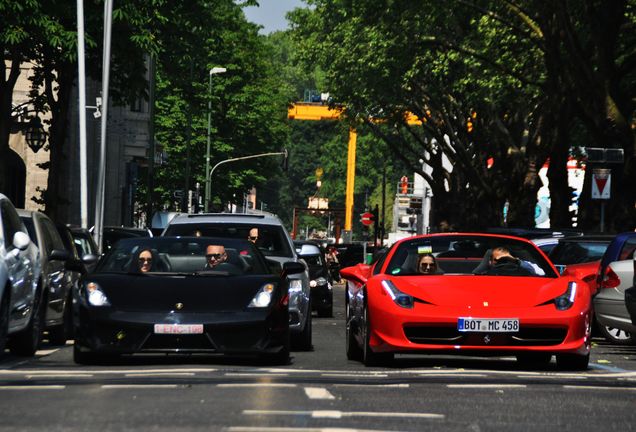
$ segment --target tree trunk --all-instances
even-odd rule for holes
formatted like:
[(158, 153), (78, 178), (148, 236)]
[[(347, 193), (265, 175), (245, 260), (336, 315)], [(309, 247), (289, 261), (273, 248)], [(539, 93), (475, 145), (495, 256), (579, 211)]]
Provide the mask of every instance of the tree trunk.
[(550, 223), (551, 227), (560, 229), (572, 227), (572, 217), (569, 208), (572, 202), (572, 189), (569, 185), (568, 180), (568, 170), (567, 165), (569, 154), (569, 131), (570, 117), (569, 110), (564, 102), (563, 108), (559, 110), (556, 128), (556, 134), (554, 144), (552, 148), (547, 176), (549, 181), (550, 199)]
[(44, 194), (45, 202), (45, 213), (55, 221), (65, 223), (69, 220), (69, 209), (72, 198), (69, 193), (69, 174), (69, 162), (65, 145), (69, 127), (70, 99), (74, 80), (73, 68), (72, 64), (65, 64), (62, 69), (57, 72), (57, 83), (58, 87), (57, 100), (51, 108), (51, 126), (49, 130), (49, 139), (50, 159), (47, 189)]

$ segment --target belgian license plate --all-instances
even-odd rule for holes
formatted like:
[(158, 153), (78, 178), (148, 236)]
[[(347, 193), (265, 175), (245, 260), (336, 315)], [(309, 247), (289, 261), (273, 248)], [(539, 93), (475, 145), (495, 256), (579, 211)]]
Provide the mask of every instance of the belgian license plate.
[(154, 333), (157, 334), (203, 334), (203, 324), (154, 324)]
[(503, 319), (470, 318), (458, 318), (458, 331), (463, 332), (519, 332), (519, 320), (515, 318)]

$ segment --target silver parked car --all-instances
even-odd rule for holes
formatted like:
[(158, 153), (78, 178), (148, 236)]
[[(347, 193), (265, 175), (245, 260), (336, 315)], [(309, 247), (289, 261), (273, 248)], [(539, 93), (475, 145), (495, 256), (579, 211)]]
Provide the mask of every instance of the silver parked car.
[[(214, 214), (181, 214), (174, 217), (163, 232), (162, 236), (188, 236), (227, 237), (245, 239), (253, 241), (267, 259), (277, 262), (282, 268), (282, 264), (289, 261), (300, 262), (294, 246), (292, 239), (280, 220), (273, 214), (250, 214), (216, 213)], [(298, 274), (290, 275), (289, 298), (289, 322), (292, 347), (301, 350), (312, 350), (312, 326), (309, 276), (307, 271)]]
[(597, 320), (600, 325), (610, 328), (613, 333), (612, 342), (618, 344), (633, 344), (634, 342), (632, 335), (636, 334), (636, 326), (632, 322), (625, 301), (625, 291), (633, 286), (634, 278), (634, 259), (611, 262), (597, 293), (594, 299), (594, 306)]
[(13, 354), (29, 356), (33, 355), (39, 346), (43, 324), (44, 312), (43, 301), (43, 290), (40, 276), (41, 270), (38, 249), (28, 236), (27, 231), (10, 200), (4, 195), (0, 193), (0, 356), (4, 353), (7, 342)]

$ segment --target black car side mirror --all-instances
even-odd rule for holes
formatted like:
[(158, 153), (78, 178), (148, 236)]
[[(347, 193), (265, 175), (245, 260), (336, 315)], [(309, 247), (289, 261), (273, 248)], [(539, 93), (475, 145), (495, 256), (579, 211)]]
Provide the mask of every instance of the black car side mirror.
[(70, 255), (68, 251), (60, 249), (53, 249), (50, 254), (49, 256), (49, 260), (52, 261), (67, 261), (70, 257)]
[(94, 254), (87, 254), (83, 256), (82, 255), (81, 262), (84, 264), (89, 266), (94, 264), (99, 260), (99, 256)]
[(298, 262), (288, 261), (290, 262), (285, 262), (283, 265), (283, 271), (285, 275), (298, 274), (305, 272), (306, 268), (304, 264)]

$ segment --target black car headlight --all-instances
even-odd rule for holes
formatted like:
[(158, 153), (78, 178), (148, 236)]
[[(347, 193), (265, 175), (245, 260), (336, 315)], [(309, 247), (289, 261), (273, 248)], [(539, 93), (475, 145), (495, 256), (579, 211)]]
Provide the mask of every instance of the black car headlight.
[(572, 307), (574, 300), (576, 296), (577, 288), (577, 283), (574, 281), (569, 281), (567, 289), (561, 296), (554, 298), (554, 304), (558, 310), (566, 310)]
[(253, 308), (263, 308), (268, 307), (271, 303), (275, 287), (275, 285), (271, 283), (267, 283), (261, 287), (249, 304), (248, 307)]
[(110, 303), (107, 297), (97, 283), (93, 282), (89, 282), (85, 284), (85, 291), (86, 299), (89, 305), (97, 307), (110, 306)]
[(413, 308), (414, 302), (414, 298), (407, 294), (400, 291), (391, 281), (387, 280), (383, 280), (381, 283), (383, 288), (392, 299), (394, 303), (401, 307), (406, 308)]

